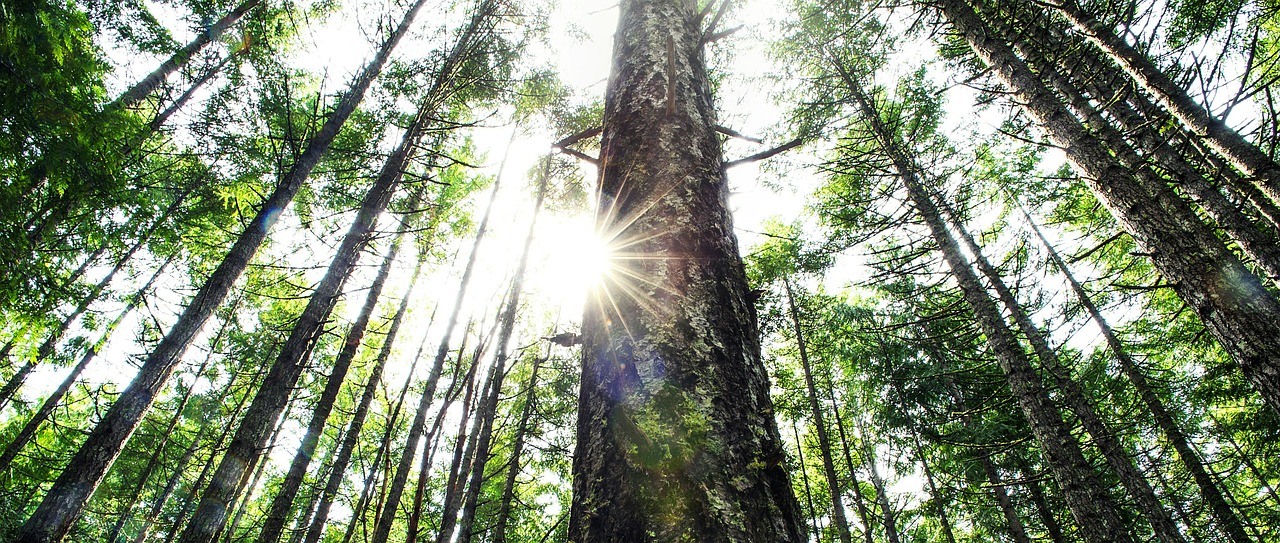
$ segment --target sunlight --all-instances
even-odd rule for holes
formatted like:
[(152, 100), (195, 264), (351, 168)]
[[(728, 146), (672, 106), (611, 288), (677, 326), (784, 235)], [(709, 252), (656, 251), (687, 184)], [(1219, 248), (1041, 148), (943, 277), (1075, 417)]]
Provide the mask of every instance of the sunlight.
[(560, 301), (561, 307), (575, 311), (581, 310), (589, 290), (601, 284), (612, 269), (613, 247), (591, 227), (591, 217), (579, 216), (571, 220), (547, 221), (541, 228), (540, 237), (555, 245), (544, 249), (547, 258), (538, 278), (541, 288), (549, 295)]

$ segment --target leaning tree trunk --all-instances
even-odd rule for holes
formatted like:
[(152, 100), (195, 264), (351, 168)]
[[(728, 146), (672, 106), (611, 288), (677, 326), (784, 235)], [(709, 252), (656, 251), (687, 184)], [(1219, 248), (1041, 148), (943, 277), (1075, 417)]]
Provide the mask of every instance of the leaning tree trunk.
[(178, 254), (174, 253), (156, 270), (146, 284), (132, 295), (128, 303), (105, 329), (101, 337), (84, 352), (76, 365), (55, 390), (50, 394), (0, 455), (0, 472), (6, 471), (22, 450), (34, 439), (39, 428), (52, 414), (62, 400), (109, 339), (121, 322), (141, 304), (147, 292)]
[[(315, 405), (307, 429), (285, 477), (281, 482), (268, 510), (258, 541), (264, 543), (275, 543), (280, 537), (292, 511), (292, 505), (302, 484), (327, 423), (379, 300), (400, 248), (404, 236), (414, 222), (406, 216), (382, 263), (374, 280), (367, 292), (365, 301), (357, 318), (348, 331), (343, 345), (330, 372), (325, 387)], [(398, 310), (393, 319), (387, 340), (393, 340), (407, 310), (407, 303), (420, 274), (422, 261), (420, 258)], [(414, 210), (420, 208), (421, 192), (410, 203), (409, 209)]]
[(144, 100), (159, 87), (168, 76), (185, 65), (208, 44), (217, 40), (231, 27), (237, 23), (248, 12), (262, 3), (262, 0), (245, 0), (230, 12), (198, 33), (192, 41), (172, 55), (154, 70), (104, 107), (104, 109), (125, 108), (134, 107)]
[(1087, 12), (1074, 0), (1063, 0), (1052, 5), (1076, 26), (1078, 31), (1110, 56), (1113, 61), (1128, 73), (1141, 88), (1156, 99), (1185, 126), (1242, 172), (1254, 178), (1256, 184), (1275, 202), (1280, 202), (1280, 165), (1264, 152), (1192, 99), (1187, 92), (1163, 72), (1146, 56), (1138, 51)]
[(938, 204), (971, 254), (980, 272), (986, 277), (1006, 311), (1011, 314), (1016, 325), (1031, 345), (1034, 352), (1058, 387), (1061, 399), (1077, 416), (1108, 464), (1117, 475), (1122, 485), (1150, 524), (1158, 539), (1165, 543), (1186, 543), (1178, 527), (1130, 455), (1114, 432), (1098, 413), (1093, 402), (1079, 384), (1071, 378), (1071, 370), (1057, 355), (1040, 329), (1032, 320), (1011, 289), (1007, 286), (998, 270), (992, 265), (956, 213), (943, 199), (937, 198)]
[(584, 315), (583, 367), (569, 532), (572, 541), (803, 541), (805, 528), (784, 463), (785, 454), (774, 417), (747, 285), (727, 204), (728, 191), (703, 53), (704, 31), (694, 3), (665, 0), (623, 0), (615, 41), (614, 64), (607, 88), (602, 141), (598, 228), (613, 246), (637, 257), (614, 261), (615, 271), (595, 291)]
[(41, 503), (19, 530), (16, 541), (22, 543), (41, 543), (61, 540), (81, 513), (97, 486), (165, 385), (186, 349), (237, 281), (265, 239), (269, 228), (292, 200), (357, 106), (426, 1), (418, 0), (409, 8), (401, 22), (347, 90), (326, 121), (307, 144), (306, 148), (262, 206), (226, 256), (184, 310), (170, 330), (143, 363), (137, 375), (94, 428), (50, 489)]
[(258, 461), (262, 446), (287, 403), (289, 395), (306, 368), (308, 350), (313, 346), (339, 297), (343, 286), (354, 270), (360, 255), (373, 238), (379, 216), (386, 210), (412, 158), (413, 152), (435, 113), (433, 93), (429, 93), (412, 124), (406, 131), (398, 146), (385, 163), (378, 177), (366, 194), (354, 222), (342, 240), (325, 275), (318, 284), (242, 420), (233, 440), (180, 541), (184, 543), (208, 543), (221, 531), (227, 519), (228, 509), (240, 492), (237, 483), (249, 466)]
[(897, 137), (881, 120), (879, 112), (852, 76), (838, 67), (881, 151), (891, 160), (893, 169), (906, 186), (909, 198), (924, 221), (986, 338), (1012, 391), (1058, 480), (1084, 539), (1090, 543), (1116, 542), (1133, 543), (1128, 528), (1118, 514), (1119, 508), (1108, 494), (1097, 473), (1084, 456), (1079, 443), (1064, 423), (1061, 415), (1016, 337), (1008, 327), (995, 302), (980, 281), (958, 243), (949, 230), (930, 194), (917, 176), (918, 166), (906, 156)]
[(495, 368), (494, 384), (482, 403), (480, 416), (484, 419), (478, 438), (478, 445), (466, 498), (463, 503), (462, 516), (458, 524), (458, 543), (470, 543), (472, 525), (474, 521), (480, 489), (484, 482), (484, 474), (492, 446), (492, 436), (502, 384), (506, 375), (506, 366), (509, 356), (509, 345), (514, 332), (523, 288), (525, 274), (537, 224), (547, 191), (552, 158), (548, 156), (544, 160), (529, 226), (519, 260), (512, 279), (506, 305), (501, 316), (494, 360)]
[(862, 493), (861, 483), (857, 475), (857, 467), (854, 462), (850, 446), (850, 441), (844, 426), (843, 419), (833, 390), (828, 387), (829, 399), (832, 405), (835, 424), (839, 437), (844, 460), (850, 476), (854, 500), (863, 528), (863, 536), (866, 543), (874, 543), (872, 531), (871, 514)]
[(1043, 128), (1053, 143), (1066, 151), (1067, 157), (1094, 191), (1159, 269), (1242, 369), (1245, 376), (1274, 410), (1280, 411), (1280, 301), (1267, 291), (1259, 278), (1244, 267), (1180, 197), (1167, 186), (1143, 186), (1074, 117), (1000, 37), (994, 36), (971, 7), (962, 0), (940, 0), (936, 4), (983, 62), (990, 67), (1033, 120)]
[(844, 513), (841, 485), (836, 473), (832, 456), (832, 448), (828, 434), (823, 410), (820, 405), (809, 359), (807, 347), (791, 284), (785, 275), (783, 279), (791, 319), (799, 352), (799, 357), (804, 375), (805, 383), (808, 394), (809, 405), (819, 443), (823, 466), (832, 505), (832, 514), (837, 533), (842, 543), (851, 543), (851, 537), (847, 520)]
[(499, 503), (499, 509), (496, 516), (496, 522), (492, 531), (494, 543), (507, 543), (507, 532), (512, 512), (512, 504), (515, 498), (515, 484), (521, 470), (521, 460), (526, 442), (528, 429), (536, 404), (536, 393), (539, 366), (546, 358), (534, 358), (524, 396), (524, 402), (518, 422), (514, 432), (514, 441)]
[[(356, 448), (384, 370), (408, 308), (410, 297), (415, 287), (427, 254), (420, 252), (409, 286), (402, 298), (378, 353), (368, 379), (362, 389), (361, 399), (343, 436), (324, 486), (320, 491), (314, 514), (307, 528), (304, 543), (314, 543), (322, 537), (329, 510), (343, 480), (348, 466)], [(408, 373), (411, 379), (419, 357), (415, 357)], [(400, 401), (396, 407), (397, 414), (403, 399), (403, 390)]]
[(1090, 317), (1099, 328), (1106, 343), (1124, 373), (1159, 427), (1196, 483), (1220, 527), (1236, 543), (1247, 543), (1252, 540), (1245, 530), (1243, 524), (1212, 477), (1187, 437), (1157, 394), (1143, 372), (1084, 288), (1026, 210), (1022, 210), (1025, 218), (1047, 252), (1051, 260), (1067, 280), (1073, 292)]

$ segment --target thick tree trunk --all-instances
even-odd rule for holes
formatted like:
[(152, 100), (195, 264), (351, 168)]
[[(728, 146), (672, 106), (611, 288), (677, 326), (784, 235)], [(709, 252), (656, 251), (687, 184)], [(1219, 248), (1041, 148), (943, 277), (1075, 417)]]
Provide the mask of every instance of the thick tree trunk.
[(845, 517), (841, 486), (835, 470), (834, 462), (832, 458), (832, 447), (828, 436), (824, 413), (820, 405), (809, 359), (807, 347), (793, 291), (788, 277), (783, 276), (783, 283), (786, 292), (790, 316), (794, 330), (806, 386), (811, 414), (818, 439), (826, 479), (832, 504), (832, 521), (835, 525), (838, 537), (842, 543), (852, 543), (847, 519)]
[(1149, 59), (1084, 10), (1075, 0), (1062, 0), (1053, 6), (1075, 25), (1078, 31), (1110, 56), (1113, 61), (1130, 75), (1139, 86), (1156, 99), (1185, 126), (1241, 171), (1254, 178), (1254, 182), (1275, 202), (1280, 202), (1280, 166), (1269, 156), (1191, 98), (1186, 91), (1165, 74)]
[(129, 108), (138, 105), (159, 87), (169, 75), (185, 65), (208, 44), (220, 38), (229, 28), (233, 26), (247, 13), (262, 3), (262, 0), (245, 0), (231, 11), (199, 33), (192, 41), (172, 55), (158, 67), (123, 93), (113, 101), (105, 106), (104, 109)]
[[(896, 135), (883, 124), (876, 108), (852, 77), (842, 72), (848, 89), (856, 100), (880, 148), (892, 162), (893, 168), (906, 186), (909, 198), (924, 221), (960, 288), (1004, 374), (1014, 395), (1061, 487), (1068, 505), (1078, 522), (1082, 536), (1090, 543), (1116, 542), (1133, 543), (1127, 526), (1118, 514), (1119, 508), (1107, 493), (1097, 473), (1084, 456), (1077, 440), (1063, 422), (1061, 414), (1051, 400), (1045, 387), (1012, 331), (1008, 327), (995, 302), (980, 282), (956, 240), (947, 227), (929, 192), (917, 176), (918, 167), (904, 153)], [(944, 6), (953, 0), (942, 0)]]
[(703, 61), (703, 28), (693, 3), (667, 0), (623, 0), (615, 41), (614, 64), (606, 94), (601, 157), (599, 227), (611, 245), (637, 257), (615, 261), (616, 270), (596, 291), (583, 319), (584, 353), (569, 537), (573, 541), (671, 541), (675, 540), (799, 542), (805, 529), (783, 460), (785, 455), (774, 418), (745, 276), (727, 205), (727, 188), (709, 84)]
[(1076, 297), (1100, 331), (1108, 347), (1117, 361), (1122, 372), (1134, 387), (1140, 398), (1194, 480), (1224, 533), (1237, 543), (1246, 543), (1252, 540), (1244, 530), (1243, 524), (1208, 471), (1199, 455), (1161, 400), (1143, 372), (1087, 292), (1029, 214), (1023, 209), (1024, 216), (1056, 267), (1063, 273)]
[(292, 200), (359, 103), (426, 0), (419, 0), (410, 7), (402, 21), (351, 85), (326, 121), (308, 143), (304, 152), (285, 175), (223, 260), (196, 294), (170, 330), (144, 362), (137, 375), (99, 422), (50, 489), (41, 503), (19, 530), (16, 543), (39, 543), (60, 541), (80, 514), (99, 483), (163, 388), (186, 349), (227, 295), (265, 239), (269, 228)]
[(1169, 187), (1141, 186), (1101, 143), (1092, 137), (999, 37), (992, 36), (974, 10), (962, 0), (940, 0), (937, 4), (945, 16), (1055, 144), (1066, 150), (1067, 157), (1102, 201), (1151, 258), (1182, 299), (1192, 307), (1227, 352), (1235, 359), (1249, 380), (1273, 409), (1280, 410), (1280, 302), (1265, 289), (1258, 277), (1248, 271)]

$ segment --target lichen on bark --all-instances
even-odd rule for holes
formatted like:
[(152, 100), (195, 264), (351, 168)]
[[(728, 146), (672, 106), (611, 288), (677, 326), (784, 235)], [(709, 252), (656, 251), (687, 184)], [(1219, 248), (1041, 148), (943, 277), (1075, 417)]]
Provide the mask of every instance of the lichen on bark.
[(685, 0), (623, 0), (606, 100), (601, 156), (599, 228), (614, 250), (613, 271), (593, 295), (584, 315), (583, 371), (569, 536), (571, 541), (735, 541), (786, 542), (803, 540), (803, 524), (782, 459), (784, 455), (768, 395), (769, 383), (761, 361), (756, 325), (747, 296), (747, 284), (727, 204), (727, 189), (696, 12)]

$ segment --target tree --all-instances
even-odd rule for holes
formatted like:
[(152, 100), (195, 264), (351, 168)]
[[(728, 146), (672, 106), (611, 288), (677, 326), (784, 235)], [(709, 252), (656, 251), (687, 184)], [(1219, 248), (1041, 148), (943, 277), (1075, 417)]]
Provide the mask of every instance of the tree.
[(747, 283), (726, 206), (727, 188), (702, 51), (710, 31), (692, 3), (663, 0), (622, 1), (612, 74), (607, 90), (601, 147), (601, 204), (597, 212), (598, 229), (614, 249), (612, 276), (591, 297), (582, 328), (584, 359), (574, 470), (574, 496), (569, 526), (570, 539), (577, 541), (801, 541), (804, 528), (783, 462), (784, 453), (768, 396), (768, 379), (762, 367)]

